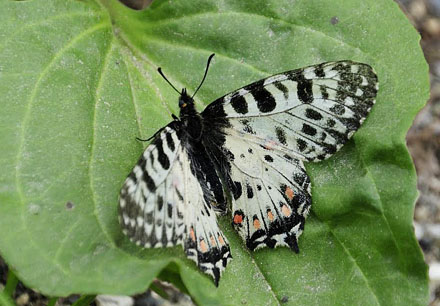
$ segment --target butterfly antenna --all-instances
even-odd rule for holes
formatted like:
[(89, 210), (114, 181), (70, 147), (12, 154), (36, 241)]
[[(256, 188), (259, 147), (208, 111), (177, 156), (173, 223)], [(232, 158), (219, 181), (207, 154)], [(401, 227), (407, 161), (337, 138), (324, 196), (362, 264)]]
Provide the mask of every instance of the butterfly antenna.
[(165, 76), (162, 71), (160, 67), (159, 66), (158, 71), (159, 73), (172, 88), (180, 95), (180, 93), (173, 85)]
[(200, 84), (196, 90), (191, 98), (193, 98), (196, 94), (202, 85), (207, 75), (208, 69), (211, 61), (215, 54), (214, 53), (210, 55), (208, 59), (207, 64), (203, 78)]

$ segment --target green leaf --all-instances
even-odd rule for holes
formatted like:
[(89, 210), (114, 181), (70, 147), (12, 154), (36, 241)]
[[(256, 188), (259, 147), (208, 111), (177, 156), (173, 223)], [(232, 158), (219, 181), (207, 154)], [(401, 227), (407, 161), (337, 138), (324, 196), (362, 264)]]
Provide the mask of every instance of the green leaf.
[[(145, 290), (156, 277), (173, 280), (199, 304), (298, 304), (427, 305), (427, 269), (412, 229), (412, 214), (417, 193), (415, 172), (405, 145), (405, 134), (416, 114), (429, 96), (428, 70), (418, 43), (419, 36), (393, 1), (360, 0), (174, 1), (157, 0), (145, 11), (133, 11), (112, 0), (93, 1), (53, 0), (14, 1), (0, 0), (0, 144), (0, 253), (25, 284), (50, 296), (64, 296), (74, 293), (134, 294)], [(190, 92), (196, 88), (202, 76), (207, 57), (212, 52), (216, 53), (208, 78), (196, 98), (199, 108), (230, 91), (268, 75), (326, 61), (349, 59), (369, 63), (378, 72), (380, 87), (377, 102), (363, 126), (343, 149), (325, 162), (306, 165), (313, 184), (313, 208), (299, 243), (301, 252), (298, 256), (285, 248), (249, 252), (231, 227), (229, 218), (222, 218), (221, 225), (231, 244), (233, 260), (224, 273), (218, 288), (185, 257), (181, 248), (147, 250), (136, 247), (122, 235), (117, 222), (117, 197), (122, 183), (143, 150), (143, 144), (136, 141), (135, 137), (147, 138), (172, 119), (166, 109), (177, 113), (177, 95), (155, 71), (159, 65), (177, 87), (187, 87)]]

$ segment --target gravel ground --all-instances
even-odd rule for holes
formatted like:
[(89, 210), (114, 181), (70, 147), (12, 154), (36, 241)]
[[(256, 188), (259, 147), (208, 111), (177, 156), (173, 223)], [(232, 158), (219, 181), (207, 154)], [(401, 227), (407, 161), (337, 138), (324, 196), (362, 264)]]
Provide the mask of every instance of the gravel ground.
[[(414, 225), (417, 237), (425, 255), (425, 259), (430, 268), (430, 288), (431, 300), (430, 305), (440, 305), (440, 0), (395, 0), (400, 4), (402, 9), (422, 36), (421, 45), (425, 54), (426, 59), (430, 66), (431, 88), (431, 97), (425, 108), (420, 112), (407, 135), (407, 143), (415, 164), (418, 176), (418, 187), (420, 195), (417, 201), (414, 217)], [(176, 292), (173, 288), (163, 284), (157, 283), (172, 296), (172, 302), (165, 301), (155, 294), (148, 291), (130, 300), (136, 305), (171, 305), (177, 303), (191, 306), (191, 301), (186, 297)], [(37, 306), (47, 304), (46, 298), (19, 283), (14, 298), (18, 305), (33, 305)], [(0, 257), (0, 289), (5, 284), (7, 268)], [(124, 0), (124, 2), (134, 2), (133, 7), (143, 7), (152, 0)], [(78, 296), (74, 296), (59, 300), (58, 305), (69, 305), (76, 300)], [(113, 298), (101, 296), (97, 303), (99, 305), (104, 305)]]

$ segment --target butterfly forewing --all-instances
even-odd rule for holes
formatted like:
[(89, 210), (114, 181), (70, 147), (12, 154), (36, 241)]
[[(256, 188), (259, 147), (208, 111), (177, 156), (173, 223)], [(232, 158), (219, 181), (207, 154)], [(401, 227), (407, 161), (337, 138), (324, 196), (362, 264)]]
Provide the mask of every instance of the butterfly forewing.
[(184, 203), (177, 195), (182, 192), (183, 182), (175, 182), (173, 178), (179, 176), (178, 158), (181, 151), (181, 144), (178, 134), (171, 124), (163, 130), (142, 154), (138, 162), (126, 180), (120, 192), (120, 203), (119, 208), (120, 222), (124, 231), (131, 240), (146, 247), (152, 247), (173, 246), (182, 242), (184, 231), (184, 221), (183, 217)]
[(230, 126), (237, 131), (254, 135), (255, 141), (263, 142), (272, 141), (281, 149), (289, 150), (301, 159), (311, 161), (317, 161), (327, 158), (337, 151), (352, 135), (361, 125), (374, 103), (378, 87), (377, 77), (371, 67), (365, 64), (348, 61), (331, 62), (279, 74), (246, 86), (213, 102), (203, 113), (206, 118), (216, 117), (220, 114), (228, 118)]
[(167, 247), (182, 244), (186, 254), (189, 258), (196, 262), (200, 269), (213, 277), (216, 283), (231, 257), (228, 243), (226, 238), (218, 227), (214, 211), (209, 203), (205, 199), (215, 195), (205, 195), (210, 190), (203, 190), (199, 181), (193, 173), (188, 153), (182, 144), (176, 123), (173, 123), (163, 129), (144, 152), (132, 172), (127, 178), (121, 190), (119, 210), (120, 222), (125, 234), (134, 242), (145, 247)]

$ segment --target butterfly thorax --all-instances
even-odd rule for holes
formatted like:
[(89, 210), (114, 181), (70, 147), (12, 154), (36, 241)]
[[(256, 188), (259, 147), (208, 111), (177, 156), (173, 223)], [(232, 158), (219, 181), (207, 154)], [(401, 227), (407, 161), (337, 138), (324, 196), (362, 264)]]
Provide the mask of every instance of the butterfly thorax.
[(182, 92), (179, 98), (180, 115), (180, 119), (184, 128), (185, 132), (192, 140), (199, 141), (201, 138), (203, 131), (203, 120), (199, 112), (196, 110), (193, 98), (187, 94), (186, 89), (182, 89)]

